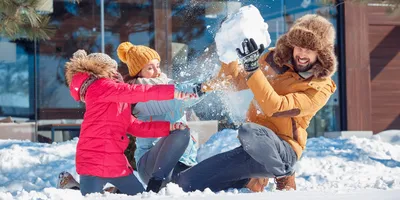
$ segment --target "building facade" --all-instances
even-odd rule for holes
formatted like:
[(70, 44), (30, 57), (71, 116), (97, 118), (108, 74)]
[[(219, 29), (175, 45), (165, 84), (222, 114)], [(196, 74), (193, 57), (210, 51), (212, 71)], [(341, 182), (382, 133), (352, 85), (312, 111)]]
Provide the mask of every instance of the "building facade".
[[(323, 16), (332, 22), (338, 32), (336, 51), (339, 61), (338, 71), (333, 78), (339, 88), (326, 105), (315, 117), (309, 127), (309, 137), (319, 136), (328, 131), (337, 131), (350, 129), (371, 130), (374, 126), (376, 131), (387, 129), (385, 122), (395, 118), (393, 128), (400, 128), (399, 111), (390, 114), (391, 118), (371, 111), (371, 97), (360, 101), (367, 101), (360, 106), (356, 102), (365, 96), (360, 96), (354, 87), (362, 87), (357, 75), (353, 74), (359, 65), (365, 62), (359, 63), (348, 58), (354, 54), (349, 44), (357, 43), (345, 29), (355, 29), (355, 25), (345, 24), (347, 18), (356, 20), (354, 14), (345, 12), (345, 5), (331, 6), (323, 5), (317, 0), (252, 0), (230, 1), (204, 0), (149, 0), (88, 0), (75, 4), (68, 0), (46, 0), (46, 11), (51, 17), (51, 24), (56, 27), (56, 33), (48, 41), (29, 41), (23, 38), (12, 40), (0, 37), (0, 101), (0, 116), (11, 116), (33, 121), (57, 119), (82, 119), (84, 111), (84, 105), (73, 100), (65, 83), (64, 72), (64, 65), (77, 49), (83, 49), (89, 52), (104, 52), (118, 61), (116, 50), (121, 42), (129, 41), (138, 45), (147, 45), (157, 50), (162, 58), (162, 70), (170, 76), (179, 81), (204, 81), (218, 70), (219, 63), (214, 40), (215, 35), (222, 20), (227, 16), (243, 6), (252, 4), (257, 7), (268, 24), (273, 46), (280, 35), (286, 32), (297, 18), (309, 13), (315, 13)], [(230, 123), (242, 121), (252, 94), (245, 91), (239, 95), (215, 93), (209, 94), (191, 109), (201, 120), (224, 120)], [(390, 89), (382, 85), (385, 79), (392, 79), (390, 90), (394, 90), (399, 79), (392, 75), (377, 77), (372, 75), (382, 73), (380, 55), (389, 50), (385, 49), (397, 50), (397, 54), (388, 53), (387, 57), (397, 58), (394, 62), (388, 62), (388, 73), (394, 72), (400, 75), (398, 47), (388, 45), (395, 39), (387, 39), (388, 47), (373, 43), (372, 52), (380, 52), (371, 57), (371, 71), (366, 72), (361, 69), (362, 73), (371, 73), (371, 83), (365, 76), (363, 80), (374, 89), (381, 87)], [(398, 20), (384, 29), (394, 36), (399, 30)], [(372, 24), (370, 33), (373, 38), (378, 34), (385, 39), (385, 34)], [(367, 113), (362, 121), (370, 126), (357, 125), (357, 116)], [(123, 63), (119, 62), (119, 71), (123, 74), (127, 74), (127, 68)], [(380, 100), (379, 93), (372, 92), (372, 102)], [(371, 124), (375, 116), (387, 121)], [(363, 95), (371, 95), (371, 87), (368, 94), (363, 87)], [(395, 103), (393, 97), (384, 101)], [(372, 104), (372, 108), (382, 109), (378, 105)], [(368, 45), (364, 50), (369, 58)], [(357, 45), (364, 45), (360, 40)], [(398, 89), (394, 96), (399, 95)], [(353, 8), (359, 10), (359, 5)], [(390, 92), (385, 94), (390, 96)]]

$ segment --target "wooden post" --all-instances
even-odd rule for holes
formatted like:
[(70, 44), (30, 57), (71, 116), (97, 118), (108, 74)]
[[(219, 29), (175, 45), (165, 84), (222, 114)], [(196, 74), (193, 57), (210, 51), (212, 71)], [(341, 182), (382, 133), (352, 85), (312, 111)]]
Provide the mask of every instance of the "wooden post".
[(367, 6), (355, 3), (345, 2), (345, 39), (346, 65), (345, 69), (340, 70), (346, 70), (346, 94), (347, 102), (342, 102), (347, 104), (347, 126), (348, 130), (371, 130), (371, 95), (370, 72), (369, 45), (368, 31)]
[(372, 128), (375, 134), (385, 130), (396, 129), (400, 129), (400, 74), (400, 15), (389, 15), (386, 11), (387, 7), (383, 6), (369, 6), (367, 12), (369, 27), (369, 43), (371, 70), (371, 80)]
[(156, 0), (153, 2), (154, 6), (154, 18), (155, 40), (155, 49), (159, 54), (161, 58), (161, 63), (162, 71), (168, 75), (166, 76), (172, 76), (172, 27), (171, 6), (171, 2), (163, 0)]

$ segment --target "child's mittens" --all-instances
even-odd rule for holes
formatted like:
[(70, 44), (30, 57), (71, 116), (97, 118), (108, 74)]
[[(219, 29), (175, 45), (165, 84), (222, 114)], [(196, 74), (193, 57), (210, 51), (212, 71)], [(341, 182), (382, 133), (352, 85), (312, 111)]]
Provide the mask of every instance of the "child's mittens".
[(174, 98), (177, 99), (181, 100), (194, 99), (198, 98), (198, 95), (194, 93), (190, 93), (179, 91), (176, 90), (174, 93)]
[(196, 83), (195, 85), (194, 83), (193, 92), (199, 97), (200, 97), (206, 93), (204, 92), (202, 87), (203, 83)]
[(189, 127), (181, 122), (176, 122), (178, 123), (171, 123), (170, 126), (170, 131), (181, 130), (183, 130)]

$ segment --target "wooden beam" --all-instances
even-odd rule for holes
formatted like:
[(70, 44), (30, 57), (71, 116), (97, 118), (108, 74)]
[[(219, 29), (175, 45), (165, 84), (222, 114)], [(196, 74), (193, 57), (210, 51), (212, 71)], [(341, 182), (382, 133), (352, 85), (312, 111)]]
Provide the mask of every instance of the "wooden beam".
[(371, 95), (370, 70), (368, 27), (367, 10), (366, 6), (354, 3), (347, 2), (345, 5), (345, 36), (346, 68), (341, 70), (346, 70), (347, 120), (348, 124), (347, 126), (348, 130), (371, 130)]
[(38, 119), (42, 120), (47, 119), (83, 119), (84, 114), (85, 112), (85, 108), (79, 108), (75, 109), (69, 108), (40, 108), (42, 109), (38, 109), (38, 115), (39, 113)]
[(154, 18), (155, 40), (155, 49), (159, 54), (161, 58), (161, 67), (163, 72), (167, 74), (170, 78), (172, 75), (172, 31), (171, 2), (162, 0), (153, 0), (154, 8)]

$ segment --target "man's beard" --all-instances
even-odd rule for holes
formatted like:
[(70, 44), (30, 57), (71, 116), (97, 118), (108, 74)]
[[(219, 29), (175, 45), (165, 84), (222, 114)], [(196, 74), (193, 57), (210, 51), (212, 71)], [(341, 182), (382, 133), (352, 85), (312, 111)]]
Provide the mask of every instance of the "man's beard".
[(297, 58), (296, 60), (293, 56), (292, 59), (292, 61), (294, 68), (296, 72), (306, 72), (310, 70), (314, 65), (317, 61), (316, 61), (312, 63), (309, 62), (306, 66), (302, 65), (297, 63)]

